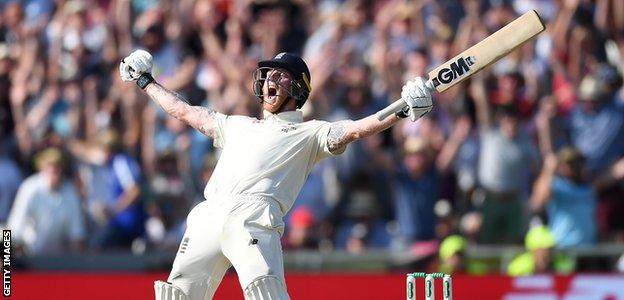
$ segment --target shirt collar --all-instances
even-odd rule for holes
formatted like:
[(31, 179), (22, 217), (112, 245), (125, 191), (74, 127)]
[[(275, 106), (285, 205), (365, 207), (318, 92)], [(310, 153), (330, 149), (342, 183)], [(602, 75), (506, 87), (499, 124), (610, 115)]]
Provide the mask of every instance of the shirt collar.
[(291, 111), (287, 111), (276, 114), (274, 114), (268, 111), (264, 110), (263, 115), (265, 120), (277, 120), (286, 122), (290, 122), (299, 123), (303, 122), (303, 114), (301, 111), (295, 110)]

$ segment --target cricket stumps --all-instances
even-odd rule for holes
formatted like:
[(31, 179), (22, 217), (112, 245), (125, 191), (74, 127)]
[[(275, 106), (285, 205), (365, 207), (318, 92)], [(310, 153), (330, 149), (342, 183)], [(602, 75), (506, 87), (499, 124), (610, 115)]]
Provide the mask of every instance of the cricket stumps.
[(444, 300), (452, 300), (452, 280), (450, 274), (438, 273), (432, 273), (417, 272), (413, 273), (408, 273), (406, 279), (406, 290), (407, 300), (417, 300), (417, 284), (416, 286), (417, 279), (424, 279), (425, 300), (435, 300), (435, 279), (442, 279), (442, 285), (443, 289), (442, 294)]

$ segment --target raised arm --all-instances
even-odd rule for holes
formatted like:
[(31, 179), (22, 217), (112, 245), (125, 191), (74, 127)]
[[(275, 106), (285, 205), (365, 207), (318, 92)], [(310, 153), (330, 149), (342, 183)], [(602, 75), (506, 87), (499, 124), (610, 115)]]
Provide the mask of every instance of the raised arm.
[(408, 81), (402, 88), (401, 99), (405, 101), (406, 105), (402, 110), (395, 113), (394, 115), (379, 121), (377, 115), (372, 115), (356, 121), (348, 120), (332, 123), (328, 135), (328, 148), (332, 153), (342, 148), (349, 143), (361, 138), (369, 137), (386, 129), (397, 123), (401, 119), (409, 116), (411, 121), (415, 121), (433, 109), (431, 95), (423, 79), (418, 77), (413, 80)]
[(214, 121), (215, 111), (211, 109), (199, 106), (191, 106), (178, 94), (167, 89), (155, 81), (151, 75), (152, 61), (152, 56), (147, 52), (143, 50), (136, 50), (120, 62), (120, 75), (122, 80), (136, 82), (138, 86), (146, 92), (154, 102), (158, 104), (162, 109), (170, 115), (196, 129), (208, 136), (214, 137)]
[(492, 119), (490, 109), (489, 100), (487, 96), (484, 79), (481, 74), (474, 76), (469, 87), (469, 92), (470, 92), (474, 102), (476, 110), (476, 117), (479, 128), (481, 131), (485, 131), (489, 130), (492, 126)]
[(534, 184), (532, 193), (530, 199), (530, 207), (532, 211), (540, 211), (550, 200), (552, 194), (552, 190), (551, 188), (557, 165), (557, 159), (555, 155), (551, 153), (544, 158), (544, 162), (542, 170), (540, 174), (536, 180)]
[(552, 183), (558, 163), (557, 158), (553, 151), (550, 123), (554, 113), (551, 106), (550, 100), (545, 99), (541, 106), (536, 118), (536, 123), (538, 131), (538, 141), (544, 160), (541, 173), (539, 175), (534, 184), (530, 200), (530, 207), (532, 211), (540, 211), (550, 200), (552, 193)]

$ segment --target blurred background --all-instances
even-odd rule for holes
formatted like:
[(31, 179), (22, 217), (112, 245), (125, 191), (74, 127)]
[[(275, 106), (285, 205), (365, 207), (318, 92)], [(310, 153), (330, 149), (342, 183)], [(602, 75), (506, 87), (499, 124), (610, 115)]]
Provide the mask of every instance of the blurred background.
[[(154, 55), (154, 77), (166, 87), (182, 94), (192, 105), (208, 106), (222, 113), (261, 116), (260, 106), (253, 96), (251, 75), (258, 61), (284, 51), (301, 54), (310, 66), (313, 91), (303, 110), (307, 119), (340, 120), (367, 117), (400, 97), (402, 82), (427, 72), (533, 8), (538, 11), (547, 27), (545, 32), (463, 84), (435, 97), (435, 110), (414, 124), (405, 120), (384, 133), (352, 144), (343, 155), (323, 161), (314, 168), (288, 216), (283, 242), (289, 289), (294, 299), (310, 298), (310, 284), (318, 284), (318, 289), (359, 290), (361, 299), (381, 299), (370, 287), (378, 285), (403, 298), (404, 274), (409, 271), (442, 271), (456, 275), (457, 298), (473, 284), (495, 284), (497, 291), (482, 297), (500, 298), (507, 293), (523, 293), (524, 286), (510, 276), (547, 274), (537, 287), (554, 298), (577, 291), (600, 290), (591, 299), (624, 299), (624, 119), (624, 1), (614, 0), (343, 0), (180, 0), (0, 0), (0, 225), (12, 230), (15, 297), (43, 291), (65, 300), (77, 295), (54, 285), (90, 282), (95, 289), (121, 278), (134, 298), (151, 299), (151, 280), (166, 277), (185, 228), (186, 214), (203, 199), (202, 191), (220, 155), (210, 139), (165, 114), (132, 84), (120, 82), (118, 62), (136, 48), (144, 48)], [(217, 298), (241, 298), (234, 274), (229, 274)], [(328, 292), (316, 299), (344, 299)], [(48, 289), (26, 289), (47, 284)]]

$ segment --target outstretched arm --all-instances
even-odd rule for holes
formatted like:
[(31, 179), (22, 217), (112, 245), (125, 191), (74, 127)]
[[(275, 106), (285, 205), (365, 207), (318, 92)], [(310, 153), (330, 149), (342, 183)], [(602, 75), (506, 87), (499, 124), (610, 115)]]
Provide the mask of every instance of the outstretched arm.
[(208, 136), (213, 137), (214, 119), (215, 111), (206, 107), (198, 106), (191, 106), (178, 94), (165, 88), (157, 82), (152, 82), (145, 87), (145, 91), (155, 103), (156, 103), (166, 112), (170, 115), (196, 129)]
[(431, 95), (423, 78), (418, 77), (413, 80), (408, 81), (402, 88), (401, 99), (405, 101), (405, 107), (400, 111), (391, 116), (379, 121), (377, 115), (372, 115), (356, 121), (349, 120), (332, 123), (328, 135), (328, 148), (333, 154), (337, 150), (342, 149), (345, 145), (358, 139), (367, 137), (380, 132), (390, 127), (395, 124), (402, 118), (410, 117), (410, 121), (415, 121), (433, 109)]
[(155, 102), (166, 112), (170, 115), (196, 129), (208, 136), (214, 137), (214, 125), (215, 111), (205, 107), (189, 105), (179, 94), (167, 89), (155, 81), (151, 75), (152, 63), (152, 55), (143, 50), (136, 50), (127, 57), (122, 60), (120, 64), (120, 77), (125, 81), (136, 82), (138, 86), (144, 90), (151, 98)]
[(380, 122), (374, 114), (365, 118), (356, 121), (350, 120), (339, 121), (332, 123), (328, 135), (328, 148), (330, 152), (334, 152), (339, 149), (341, 149), (349, 143), (361, 138), (364, 138), (380, 132), (390, 127), (398, 122), (400, 118), (396, 116), (389, 117)]

